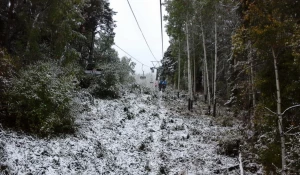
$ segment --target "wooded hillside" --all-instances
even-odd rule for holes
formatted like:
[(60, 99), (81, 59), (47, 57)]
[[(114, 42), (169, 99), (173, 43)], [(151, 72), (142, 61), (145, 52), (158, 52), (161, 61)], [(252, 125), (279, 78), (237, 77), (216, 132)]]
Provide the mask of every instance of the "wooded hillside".
[(116, 13), (110, 7), (109, 0), (1, 0), (0, 6), (0, 122), (5, 126), (42, 136), (46, 136), (59, 133), (71, 133), (75, 131), (74, 121), (77, 114), (81, 113), (84, 108), (80, 103), (80, 99), (90, 94), (94, 97), (107, 98), (116, 98), (120, 96), (119, 91), (121, 84), (134, 81), (131, 76), (135, 64), (127, 57), (119, 58), (117, 52), (112, 48), (115, 34), (113, 30), (116, 26), (112, 16)]
[(217, 105), (226, 106), (233, 112), (235, 117), (243, 121), (245, 131), (250, 131), (254, 134), (245, 136), (245, 151), (258, 159), (264, 166), (267, 174), (277, 173), (286, 174), (299, 173), (300, 166), (299, 159), (299, 151), (300, 93), (300, 51), (299, 38), (300, 16), (299, 12), (300, 2), (292, 0), (285, 1), (269, 0), (237, 0), (233, 1), (225, 0), (167, 0), (165, 4), (168, 15), (164, 17), (167, 22), (167, 32), (171, 39), (170, 46), (163, 59), (162, 75), (168, 77), (175, 88), (189, 90), (192, 101), (196, 93), (203, 93), (210, 113), (218, 117), (216, 111)]

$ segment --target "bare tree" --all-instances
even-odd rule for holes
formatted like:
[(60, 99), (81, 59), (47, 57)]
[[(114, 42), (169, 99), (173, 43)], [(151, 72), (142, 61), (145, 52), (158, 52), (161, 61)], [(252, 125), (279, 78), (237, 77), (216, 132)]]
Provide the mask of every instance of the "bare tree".
[(189, 99), (189, 103), (188, 101), (189, 107), (188, 105), (190, 111), (191, 110), (192, 110), (193, 94), (192, 89), (192, 85), (191, 70), (190, 56), (189, 41), (189, 33), (188, 24), (188, 20), (187, 18), (186, 25), (186, 36), (187, 48), (188, 64), (188, 85)]
[(216, 100), (217, 102), (216, 97), (216, 90), (217, 74), (217, 66), (218, 62), (217, 51), (217, 24), (215, 21), (215, 57), (214, 72), (214, 85), (213, 92), (214, 90), (213, 95), (214, 95), (213, 106), (213, 116), (216, 117)]
[(207, 90), (208, 106), (208, 114), (210, 115), (211, 102), (210, 91), (210, 85), (209, 81), (208, 66), (207, 60), (206, 45), (205, 34), (204, 34), (202, 21), (200, 22), (201, 24), (201, 29), (202, 37), (203, 45), (204, 59), (205, 71), (205, 75)]
[(178, 92), (180, 89), (180, 70), (181, 68), (180, 65), (181, 67), (180, 60), (181, 62), (180, 55), (181, 57), (180, 53), (181, 55), (180, 50), (181, 52), (180, 43), (180, 38), (178, 42), (179, 44), (178, 43), (179, 47), (178, 58)]

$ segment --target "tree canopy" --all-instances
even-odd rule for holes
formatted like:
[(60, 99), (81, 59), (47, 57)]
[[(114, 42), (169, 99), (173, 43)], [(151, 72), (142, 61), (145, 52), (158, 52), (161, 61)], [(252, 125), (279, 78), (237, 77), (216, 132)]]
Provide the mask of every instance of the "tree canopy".
[[(111, 47), (114, 43), (114, 34), (115, 22), (112, 17), (116, 13), (111, 8), (108, 0), (4, 0), (0, 2), (0, 100), (0, 123), (6, 126), (36, 134), (40, 136), (46, 136), (57, 133), (74, 131), (74, 119), (83, 107), (76, 103), (76, 99), (80, 97), (83, 89), (96, 97), (103, 98), (119, 98), (121, 85), (134, 81), (132, 77), (134, 65), (130, 58), (119, 58), (118, 53)], [(96, 75), (94, 70), (99, 71)]]

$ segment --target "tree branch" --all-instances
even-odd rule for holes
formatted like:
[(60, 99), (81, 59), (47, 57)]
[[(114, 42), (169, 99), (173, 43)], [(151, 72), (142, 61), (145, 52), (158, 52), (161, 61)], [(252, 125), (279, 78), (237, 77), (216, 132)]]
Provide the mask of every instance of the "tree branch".
[(300, 107), (300, 104), (296, 105), (295, 105), (287, 108), (282, 114), (282, 115), (286, 114), (284, 113), (291, 109), (296, 107)]
[(273, 111), (266, 107), (263, 107), (271, 113), (275, 115), (277, 115), (277, 113), (273, 112)]
[[(299, 104), (297, 105), (296, 105), (289, 107), (286, 109), (285, 110), (285, 111), (280, 114), (283, 115), (289, 110), (296, 107), (300, 107), (300, 104)], [(273, 112), (273, 111), (266, 107), (263, 107), (271, 113), (275, 115), (277, 115), (277, 113)]]
[(291, 130), (300, 128), (300, 126), (294, 127), (295, 126), (288, 128), (288, 129), (285, 133), (286, 136), (288, 132), (289, 133)]

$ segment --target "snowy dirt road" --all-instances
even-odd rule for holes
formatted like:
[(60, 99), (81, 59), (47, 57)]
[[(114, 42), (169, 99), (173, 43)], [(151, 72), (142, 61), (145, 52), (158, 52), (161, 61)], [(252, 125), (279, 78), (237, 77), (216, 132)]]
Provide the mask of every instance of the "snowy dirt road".
[[(217, 150), (217, 146), (219, 139), (233, 132), (233, 128), (216, 126), (208, 116), (187, 112), (184, 106), (185, 102), (184, 99), (172, 99), (160, 94), (155, 95), (139, 94), (130, 93), (122, 98), (115, 100), (95, 100), (94, 105), (90, 105), (91, 110), (83, 113), (76, 121), (78, 126), (78, 130), (75, 135), (49, 139), (40, 139), (5, 130), (0, 127), (0, 174), (74, 174), (106, 174), (117, 175), (168, 174), (172, 175), (187, 174), (191, 175), (230, 174), (239, 174), (238, 170), (222, 172), (218, 171), (224, 169), (238, 165), (238, 159), (235, 157), (228, 157), (218, 154)], [(195, 108), (201, 109), (201, 103), (197, 103)]]

